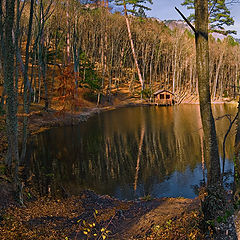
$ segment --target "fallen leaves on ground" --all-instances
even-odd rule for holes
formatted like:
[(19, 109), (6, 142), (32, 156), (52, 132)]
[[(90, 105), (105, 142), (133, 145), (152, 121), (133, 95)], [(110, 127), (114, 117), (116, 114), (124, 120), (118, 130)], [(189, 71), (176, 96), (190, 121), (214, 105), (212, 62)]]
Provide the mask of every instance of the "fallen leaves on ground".
[[(160, 222), (165, 224), (151, 226), (151, 229), (145, 229), (144, 232), (133, 231), (130, 227), (131, 223), (142, 225), (141, 228), (148, 228), (144, 225), (144, 221), (139, 221), (148, 215), (146, 214), (153, 210), (162, 203), (158, 200), (148, 201), (134, 201), (126, 202), (113, 199), (107, 196), (100, 196), (90, 191), (85, 191), (79, 196), (71, 197), (64, 199), (51, 199), (44, 197), (32, 202), (28, 202), (25, 207), (13, 206), (5, 210), (5, 213), (1, 216), (0, 224), (1, 240), (7, 240), (24, 239), (28, 240), (63, 239), (123, 239), (121, 233), (125, 231), (127, 239), (135, 239), (138, 234), (140, 239), (194, 239), (204, 239), (200, 229), (201, 217), (196, 209), (177, 217), (171, 216), (167, 219), (163, 219), (165, 214), (156, 216), (153, 222)], [(165, 199), (169, 204), (171, 209), (172, 200)]]

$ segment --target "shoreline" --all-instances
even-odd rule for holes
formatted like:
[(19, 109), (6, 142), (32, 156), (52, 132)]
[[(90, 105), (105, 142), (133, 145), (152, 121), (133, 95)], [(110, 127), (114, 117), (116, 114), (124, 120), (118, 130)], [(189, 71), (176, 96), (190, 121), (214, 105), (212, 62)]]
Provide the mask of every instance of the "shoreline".
[[(86, 121), (91, 117), (97, 114), (104, 112), (111, 111), (122, 108), (132, 107), (151, 106), (155, 106), (157, 107), (155, 104), (146, 102), (146, 101), (142, 102), (140, 100), (136, 101), (126, 102), (123, 101), (122, 103), (114, 105), (115, 104), (108, 106), (96, 107), (82, 108), (82, 111), (74, 113), (65, 112), (62, 116), (57, 116), (55, 115), (59, 113), (57, 112), (51, 112), (51, 109), (48, 113), (46, 111), (44, 115), (48, 115), (48, 117), (45, 121), (41, 117), (36, 121), (36, 117), (34, 120), (34, 116), (38, 116), (33, 114), (29, 119), (29, 132), (34, 135), (51, 128), (77, 125), (78, 124)], [(223, 104), (223, 105), (227, 104), (232, 105), (238, 105), (238, 102), (234, 101), (229, 102), (219, 101), (220, 102), (216, 101), (211, 103), (213, 104), (211, 105), (219, 105)], [(198, 101), (194, 103), (192, 102), (183, 102), (180, 104), (174, 106), (185, 105), (199, 105)], [(158, 106), (159, 107), (173, 107), (174, 105), (170, 106)]]
[[(20, 216), (24, 219), (23, 213), (28, 214), (32, 222), (37, 217), (43, 216), (39, 208), (46, 208), (47, 212), (51, 211), (53, 205), (57, 213), (55, 219), (60, 216), (69, 217), (73, 212), (78, 211), (75, 217), (76, 219), (83, 215), (89, 215), (84, 221), (92, 221), (93, 217), (92, 212), (89, 208), (98, 210), (103, 215), (108, 213), (109, 217), (105, 220), (96, 224), (102, 227), (107, 224), (113, 219), (114, 225), (119, 226), (118, 229), (111, 227), (111, 231), (115, 234), (116, 239), (128, 239), (133, 236), (146, 236), (147, 232), (152, 231), (152, 226), (163, 226), (161, 231), (166, 231), (165, 226), (167, 219), (171, 220), (174, 224), (182, 219), (185, 213), (190, 214), (188, 210), (196, 216), (200, 208), (200, 201), (198, 197), (194, 199), (180, 198), (163, 198), (146, 200), (122, 201), (106, 195), (100, 195), (88, 190), (84, 190), (81, 196), (69, 196), (65, 199), (55, 199), (51, 197), (42, 198), (37, 196), (34, 200), (29, 202), (26, 198), (26, 209), (16, 205), (13, 198), (10, 197), (11, 189), (10, 184), (0, 176), (1, 180), (5, 182), (5, 186), (9, 191), (2, 189), (1, 198), (5, 198), (6, 207), (0, 213), (0, 222), (2, 222), (1, 215), (5, 217), (6, 211), (12, 211), (12, 215), (17, 214), (16, 218)], [(83, 111), (76, 113), (67, 113), (59, 115), (57, 111), (51, 110), (47, 112), (42, 111), (34, 113), (29, 117), (29, 135), (34, 135), (52, 128), (76, 125), (86, 121), (96, 114), (126, 107), (153, 106), (150, 103), (138, 101), (123, 101), (118, 104), (107, 106), (84, 108), (80, 109)], [(43, 222), (35, 223), (37, 229), (44, 224), (61, 224), (54, 219), (52, 223), (48, 223)], [(70, 220), (68, 221), (69, 227), (65, 229), (68, 233), (64, 237), (71, 236)], [(62, 205), (65, 210), (70, 204), (71, 208), (63, 213), (58, 213)], [(237, 104), (237, 102), (214, 102), (213, 105), (218, 104)], [(32, 209), (37, 209), (38, 216), (31, 216)], [(195, 105), (199, 103), (181, 103), (181, 105)], [(119, 214), (123, 215), (123, 219), (115, 219)], [(84, 209), (76, 209), (78, 205), (82, 207), (85, 203)], [(19, 129), (21, 129), (21, 117), (20, 115), (19, 120)], [(232, 216), (229, 224), (234, 225)], [(196, 221), (194, 216), (190, 221)], [(75, 227), (74, 233), (79, 230)], [(19, 139), (21, 136), (21, 132), (19, 132)], [(99, 202), (103, 204), (99, 207)], [(117, 209), (113, 211), (109, 208)], [(8, 202), (8, 196), (11, 200)], [(134, 224), (130, 224), (133, 220)], [(8, 239), (15, 239), (13, 238), (5, 238)], [(35, 238), (38, 239), (45, 239), (43, 238)], [(47, 234), (45, 231), (43, 234)], [(76, 222), (74, 226), (76, 227)], [(27, 193), (26, 191), (25, 198)]]

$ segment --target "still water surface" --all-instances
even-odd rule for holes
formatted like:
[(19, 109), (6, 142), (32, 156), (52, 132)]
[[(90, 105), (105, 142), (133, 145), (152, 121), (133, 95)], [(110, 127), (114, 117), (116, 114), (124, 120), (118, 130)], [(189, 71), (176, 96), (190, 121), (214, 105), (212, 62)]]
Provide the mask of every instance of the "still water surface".
[[(196, 196), (195, 186), (206, 180), (206, 172), (202, 159), (202, 135), (199, 105), (181, 105), (170, 107), (139, 107), (123, 108), (95, 115), (86, 122), (82, 123), (78, 126), (55, 128), (32, 137), (28, 147), (27, 155), (30, 162), (28, 172), (29, 176), (33, 174), (37, 186), (42, 194), (59, 194), (64, 193), (77, 194), (84, 189), (91, 189), (100, 194), (106, 194), (119, 199), (133, 199), (149, 195), (153, 197), (183, 197), (192, 198)], [(230, 134), (226, 146), (226, 171), (233, 171), (233, 161), (234, 130)], [(235, 114), (237, 106), (229, 105), (214, 105), (213, 110), (215, 119), (228, 113)], [(220, 155), (222, 155), (222, 149), (221, 145), (229, 123), (226, 119), (216, 121), (219, 144)]]

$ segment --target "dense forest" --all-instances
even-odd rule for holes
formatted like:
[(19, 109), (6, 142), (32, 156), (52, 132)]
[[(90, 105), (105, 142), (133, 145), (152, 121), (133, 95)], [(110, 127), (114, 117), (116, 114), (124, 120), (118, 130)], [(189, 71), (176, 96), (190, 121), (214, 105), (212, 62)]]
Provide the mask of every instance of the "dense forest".
[[(91, 1), (71, 0), (0, 0), (0, 179), (4, 179), (0, 183), (0, 202), (8, 206), (4, 198), (11, 191), (18, 203), (23, 206), (26, 199), (30, 201), (35, 200), (33, 212), (14, 213), (8, 218), (0, 205), (0, 221), (6, 221), (0, 227), (6, 234), (4, 239), (25, 239), (29, 239), (37, 233), (21, 221), (14, 221), (22, 215), (27, 218), (40, 210), (35, 204), (42, 201), (42, 195), (59, 198), (53, 191), (62, 191), (64, 196), (69, 198), (63, 208), (67, 223), (59, 233), (63, 239), (78, 238), (91, 233), (93, 239), (106, 239), (110, 231), (106, 231), (109, 224), (119, 216), (118, 221), (131, 208), (129, 222), (138, 214), (138, 219), (157, 207), (162, 200), (139, 203), (130, 203), (126, 208), (125, 203), (112, 199), (102, 197), (87, 191), (82, 194), (79, 182), (88, 189), (88, 181), (94, 183), (99, 188), (111, 188), (107, 181), (122, 179), (136, 190), (140, 175), (150, 183), (155, 173), (160, 182), (171, 176), (175, 171), (182, 173), (188, 169), (192, 172), (199, 165), (205, 183), (205, 172), (207, 168), (207, 184), (200, 188), (193, 186), (199, 196), (198, 203), (192, 202), (202, 210), (192, 213), (189, 225), (198, 221), (196, 230), (184, 231), (177, 236), (203, 239), (207, 236), (215, 236), (215, 222), (221, 223), (227, 214), (224, 227), (235, 224), (229, 216), (234, 214), (234, 207), (239, 208), (240, 186), (239, 182), (240, 168), (239, 141), (240, 137), (240, 107), (234, 117), (228, 114), (218, 117), (227, 119), (228, 129), (226, 133), (221, 124), (216, 127), (221, 136), (217, 136), (211, 101), (222, 102), (236, 100), (239, 94), (240, 80), (240, 45), (229, 33), (233, 31), (225, 31), (222, 25), (232, 25), (233, 21), (224, 1), (216, 0), (186, 0), (181, 4), (195, 10), (195, 15), (190, 16), (191, 23), (177, 10), (187, 23), (183, 21), (161, 21), (155, 18), (146, 18), (146, 11), (153, 0), (95, 0)], [(110, 119), (98, 120), (101, 129), (95, 128), (96, 122), (93, 126), (67, 132), (62, 135), (53, 131), (53, 135), (38, 135), (34, 142), (29, 142), (29, 136), (56, 126), (67, 126), (81, 123), (91, 116), (90, 112), (113, 109), (108, 106), (132, 103), (151, 105), (155, 92), (161, 89), (168, 90), (175, 98), (175, 102), (180, 104), (186, 98), (188, 102), (199, 103), (198, 116), (187, 120), (183, 117), (190, 112), (182, 110), (162, 110), (154, 114), (167, 116), (162, 122), (157, 119), (149, 120), (152, 111), (140, 112), (135, 122), (131, 122), (134, 112), (129, 110), (129, 119), (125, 124), (119, 113), (118, 131), (113, 130), (113, 124)], [(225, 191), (223, 181), (226, 177), (224, 170), (225, 158), (233, 158), (234, 180), (235, 188), (230, 193)], [(113, 207), (114, 213), (109, 219), (97, 221), (97, 209), (101, 205), (103, 214)], [(49, 197), (46, 216), (48, 220), (52, 206), (58, 211), (61, 200), (54, 202)], [(237, 121), (236, 139), (227, 140), (227, 136)], [(70, 198), (71, 194), (64, 185), (68, 181), (79, 198)], [(87, 214), (91, 221), (96, 221), (88, 224), (81, 219), (77, 220), (76, 216), (83, 216)], [(185, 135), (187, 130), (196, 131), (198, 136)], [(161, 228), (160, 233), (170, 236), (169, 229)], [(46, 239), (48, 229), (42, 230), (41, 239)], [(124, 130), (133, 128), (131, 135), (125, 135)], [(147, 183), (143, 192), (149, 194), (150, 188)], [(89, 228), (96, 225), (98, 229), (91, 232)], [(18, 224), (24, 225), (24, 233), (22, 233)], [(27, 162), (29, 153), (32, 157), (31, 164)], [(65, 158), (61, 166), (58, 156)], [(237, 199), (229, 205), (229, 197)], [(18, 225), (17, 231), (11, 231), (15, 224)], [(189, 148), (183, 149), (188, 145), (192, 145), (193, 153)], [(197, 130), (191, 125), (193, 120), (197, 126)], [(71, 209), (67, 209), (68, 202), (72, 204)], [(127, 225), (126, 217), (121, 226)], [(234, 154), (230, 145), (235, 145)], [(79, 142), (73, 142), (73, 137), (77, 138)], [(228, 0), (231, 4), (239, 2)], [(153, 234), (152, 225), (148, 227)], [(68, 148), (62, 147), (62, 141)], [(174, 206), (179, 199), (174, 199)], [(76, 217), (71, 219), (69, 213)], [(31, 224), (37, 219), (35, 215)], [(49, 155), (49, 147), (53, 151)], [(188, 163), (183, 159), (191, 159)], [(56, 236), (54, 230), (51, 236)], [(178, 239), (175, 234), (172, 239)], [(212, 32), (222, 33), (217, 35)], [(56, 176), (52, 175), (55, 170)]]
[[(108, 7), (104, 7), (93, 4), (82, 4), (77, 1), (41, 1), (33, 6), (32, 33), (31, 41), (28, 41), (29, 13), (31, 7), (29, 2), (20, 3), (19, 21), (14, 25), (18, 72), (24, 74), (25, 49), (29, 47), (29, 61), (27, 85), (30, 90), (33, 102), (38, 102), (43, 99), (47, 108), (49, 103), (60, 99), (52, 97), (67, 97), (65, 93), (68, 89), (68, 95), (74, 95), (70, 88), (75, 85), (79, 88), (90, 88), (89, 94), (85, 94), (86, 99), (96, 100), (101, 101), (100, 95), (111, 97), (112, 92), (122, 86), (127, 87), (132, 94), (140, 94), (139, 81), (132, 52), (125, 20), (120, 12), (112, 13)], [(197, 86), (194, 35), (188, 28), (170, 28), (163, 22), (156, 19), (139, 17), (129, 15), (133, 43), (144, 84), (143, 95), (149, 98), (154, 91), (163, 88), (168, 89), (175, 93), (186, 93), (196, 95), (198, 91)], [(239, 44), (230, 36), (221, 39), (210, 36), (210, 75), (212, 98), (235, 97), (239, 83)], [(23, 85), (20, 80), (18, 85), (19, 91), (23, 93)]]

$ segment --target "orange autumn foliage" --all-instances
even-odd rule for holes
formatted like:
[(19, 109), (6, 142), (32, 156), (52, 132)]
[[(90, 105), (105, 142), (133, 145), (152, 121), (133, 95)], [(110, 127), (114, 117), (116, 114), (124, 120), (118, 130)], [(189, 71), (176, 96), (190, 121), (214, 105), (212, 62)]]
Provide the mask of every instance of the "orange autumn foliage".
[(72, 65), (69, 65), (62, 70), (60, 75), (57, 78), (58, 86), (57, 84), (56, 91), (58, 95), (58, 96), (53, 99), (57, 101), (58, 101), (62, 107), (61, 111), (65, 112), (69, 110), (72, 111), (76, 110), (77, 107), (80, 106), (79, 90), (79, 86), (76, 85), (76, 81), (78, 83), (80, 82), (80, 78), (79, 76), (75, 76)]

